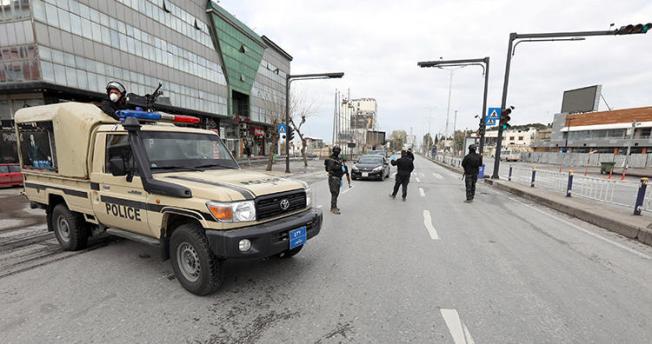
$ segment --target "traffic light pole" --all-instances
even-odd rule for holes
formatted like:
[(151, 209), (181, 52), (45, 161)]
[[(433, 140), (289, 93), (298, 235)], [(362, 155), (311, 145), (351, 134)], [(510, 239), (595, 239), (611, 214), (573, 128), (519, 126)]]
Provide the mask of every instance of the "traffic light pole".
[[(512, 51), (513, 47), (513, 43), (516, 38), (517, 34), (512, 32), (509, 37), (506, 63), (504, 80), (502, 97), (501, 102), (501, 111), (506, 108), (507, 94), (509, 80), (509, 76), (511, 64)], [(492, 179), (499, 179), (500, 156), (502, 145), (503, 128), (499, 121), (495, 155), (493, 172), (492, 175)]]
[(290, 120), (290, 86), (292, 81), (297, 80), (331, 79), (343, 78), (344, 73), (339, 72), (337, 73), (322, 73), (308, 74), (294, 75), (286, 74), (286, 89), (285, 112), (286, 137), (285, 148), (285, 155), (286, 153), (285, 162), (286, 168), (284, 173), (291, 173), (290, 168), (289, 143), (290, 144), (289, 136)]
[[(508, 87), (511, 63), (511, 59), (513, 54), (514, 42), (517, 40), (524, 40), (516, 43), (527, 42), (545, 42), (558, 41), (577, 40), (582, 37), (599, 36), (607, 36), (645, 33), (648, 31), (638, 32), (623, 32), (622, 28), (619, 30), (592, 31), (565, 32), (524, 34), (510, 33), (508, 45), (503, 91), (501, 103), (501, 110), (506, 109)], [(496, 146), (496, 151), (492, 179), (499, 179), (500, 158), (502, 145), (503, 128), (499, 125)]]

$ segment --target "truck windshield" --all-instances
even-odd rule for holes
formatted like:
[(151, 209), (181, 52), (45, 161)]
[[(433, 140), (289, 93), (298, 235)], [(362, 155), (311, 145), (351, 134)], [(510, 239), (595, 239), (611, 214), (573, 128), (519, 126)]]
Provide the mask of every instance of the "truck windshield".
[(237, 163), (228, 151), (219, 137), (215, 135), (196, 133), (143, 132), (143, 143), (150, 162), (150, 167), (154, 172), (164, 170), (211, 169), (217, 169), (221, 168), (234, 169), (239, 168)]

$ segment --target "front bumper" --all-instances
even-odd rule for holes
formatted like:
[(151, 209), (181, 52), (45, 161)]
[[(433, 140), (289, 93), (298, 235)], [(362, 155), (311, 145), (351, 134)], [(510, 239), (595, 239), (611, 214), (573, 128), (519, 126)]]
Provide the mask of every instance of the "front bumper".
[(361, 179), (366, 178), (374, 179), (381, 178), (381, 177), (384, 172), (383, 170), (379, 171), (364, 171), (364, 173), (368, 173), (368, 177), (363, 177), (362, 175), (363, 171), (353, 171), (351, 172), (351, 176), (352, 178)]
[[(207, 230), (206, 235), (208, 239), (210, 248), (214, 254), (220, 258), (259, 258), (271, 256), (278, 254), (289, 249), (289, 245), (288, 232), (293, 229), (306, 226), (306, 239), (308, 240), (319, 234), (323, 220), (323, 215), (320, 209), (313, 208), (307, 211), (273, 221), (249, 227), (224, 231), (217, 231)], [(241, 239), (249, 239), (252, 245), (250, 250), (246, 252), (241, 252), (238, 248)]]

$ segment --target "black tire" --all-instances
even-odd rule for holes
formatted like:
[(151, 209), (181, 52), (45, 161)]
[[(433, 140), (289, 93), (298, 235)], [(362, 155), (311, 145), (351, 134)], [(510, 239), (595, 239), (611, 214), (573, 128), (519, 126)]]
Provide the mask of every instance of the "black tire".
[(75, 251), (83, 249), (87, 247), (88, 238), (89, 234), (87, 225), (81, 215), (70, 211), (65, 204), (62, 203), (55, 206), (52, 212), (51, 222), (54, 233), (62, 248), (66, 251)]
[(284, 259), (291, 258), (297, 254), (302, 250), (303, 246), (304, 245), (297, 247), (296, 248), (287, 250), (279, 254), (279, 258)]
[[(219, 259), (211, 252), (208, 241), (203, 232), (204, 229), (199, 224), (189, 223), (180, 226), (174, 231), (170, 239), (170, 254), (172, 265), (176, 278), (186, 290), (196, 295), (202, 296), (210, 294), (216, 291), (220, 288), (224, 281), (223, 260)], [(180, 257), (187, 258), (185, 262), (180, 261)]]

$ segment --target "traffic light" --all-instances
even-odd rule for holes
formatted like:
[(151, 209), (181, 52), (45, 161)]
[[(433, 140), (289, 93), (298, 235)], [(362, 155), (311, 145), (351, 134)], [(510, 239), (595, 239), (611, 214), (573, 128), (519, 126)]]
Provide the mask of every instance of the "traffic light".
[(638, 34), (643, 34), (647, 33), (651, 28), (652, 30), (652, 23), (649, 23), (645, 24), (635, 24), (637, 25), (630, 24), (625, 26), (621, 26), (618, 30), (617, 28), (614, 33), (617, 35)]
[(485, 134), (486, 128), (486, 123), (484, 119), (482, 118), (481, 118), (479, 123), (479, 127), (478, 134), (482, 136), (483, 135)]
[(504, 130), (508, 129), (512, 126), (509, 123), (510, 119), (511, 121), (511, 117), (510, 115), (512, 111), (515, 108), (512, 106), (510, 106), (505, 109), (502, 109), (501, 111), (500, 124), (499, 122), (500, 127)]
[(292, 141), (294, 138), (294, 129), (290, 126), (288, 126), (287, 129), (287, 135), (288, 141)]

